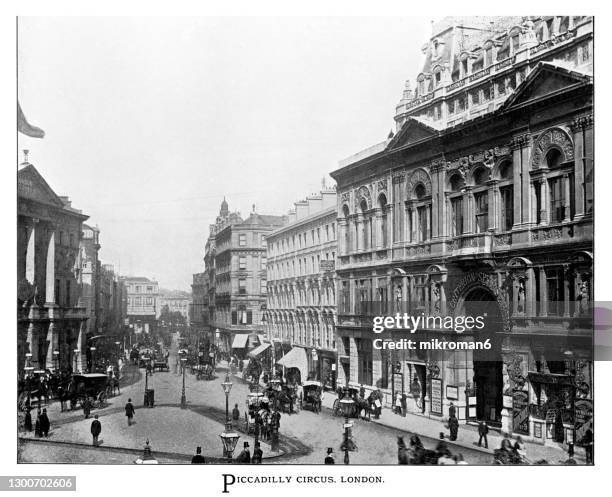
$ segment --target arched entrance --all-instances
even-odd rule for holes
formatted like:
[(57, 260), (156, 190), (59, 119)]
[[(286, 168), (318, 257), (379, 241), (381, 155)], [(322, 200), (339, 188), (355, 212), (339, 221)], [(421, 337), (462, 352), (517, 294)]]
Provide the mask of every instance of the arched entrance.
[(484, 329), (475, 332), (474, 339), (490, 339), (491, 345), (491, 350), (474, 350), (472, 358), (473, 368), (473, 386), (476, 399), (476, 418), (494, 424), (501, 424), (501, 412), (503, 408), (503, 364), (501, 354), (501, 337), (499, 333), (503, 331), (502, 315), (496, 297), (489, 288), (478, 286), (469, 291), (466, 295), (464, 303), (464, 312), (466, 316), (482, 316), (485, 324)]

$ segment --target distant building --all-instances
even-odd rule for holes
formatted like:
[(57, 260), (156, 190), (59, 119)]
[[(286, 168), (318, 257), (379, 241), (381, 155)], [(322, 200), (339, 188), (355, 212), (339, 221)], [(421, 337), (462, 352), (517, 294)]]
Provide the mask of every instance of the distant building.
[(87, 322), (87, 335), (92, 336), (98, 334), (97, 310), (99, 306), (99, 255), (100, 245), (99, 240), (100, 230), (96, 227), (91, 226), (87, 224), (83, 224), (82, 238), (80, 242), (78, 262), (80, 267), (79, 279), (80, 291), (80, 305), (85, 308), (89, 318)]
[(189, 322), (192, 329), (197, 333), (204, 333), (210, 331), (209, 327), (208, 300), (208, 279), (207, 274), (205, 272), (193, 274), (192, 293), (192, 298), (189, 309)]
[(336, 356), (335, 321), (336, 315), (336, 290), (335, 263), (337, 251), (336, 221), (337, 213), (336, 189), (328, 188), (295, 204), (295, 210), (289, 213), (289, 223), (267, 236), (267, 287), (266, 334), (275, 347), (271, 350), (274, 362), (279, 363), (285, 368), (287, 378), (292, 378), (299, 382), (309, 378), (320, 380), (330, 387), (335, 386)]
[(29, 163), (26, 157), (18, 171), (17, 238), (17, 309), (18, 313), (17, 362), (19, 377), (36, 369), (79, 369), (84, 359), (83, 355), (88, 317), (87, 310), (79, 305), (81, 268), (79, 264), (79, 247), (83, 230), (83, 223), (89, 217), (71, 206), (68, 198), (57, 195), (34, 166)]
[(160, 290), (160, 293), (157, 300), (156, 311), (156, 318), (159, 319), (165, 306), (168, 307), (169, 312), (179, 312), (185, 319), (186, 325), (188, 326), (190, 322), (189, 310), (192, 298), (189, 292)]
[(156, 328), (157, 320), (157, 301), (159, 294), (159, 286), (157, 282), (145, 277), (132, 277), (128, 276), (121, 279), (127, 291), (127, 318), (130, 326), (134, 334), (149, 333)]

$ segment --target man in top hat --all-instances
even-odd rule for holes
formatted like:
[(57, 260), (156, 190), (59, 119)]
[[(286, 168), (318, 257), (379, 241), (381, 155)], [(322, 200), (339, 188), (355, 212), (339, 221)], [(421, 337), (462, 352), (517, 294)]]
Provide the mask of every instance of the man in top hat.
[(235, 458), (236, 463), (243, 464), (250, 464), (251, 460), (250, 452), (249, 448), (249, 444), (248, 442), (244, 442), (244, 447), (242, 452), (238, 455), (236, 459)]
[(327, 449), (327, 454), (324, 461), (324, 464), (335, 464), (335, 461), (333, 453), (333, 447), (332, 449), (331, 447)]
[(42, 413), (39, 417), (40, 425), (40, 431), (42, 436), (47, 437), (48, 437), (48, 433), (50, 429), (50, 421), (47, 414), (47, 409), (43, 407)]
[(98, 443), (98, 438), (101, 432), (101, 423), (98, 418), (99, 417), (96, 413), (92, 422), (90, 430), (93, 438), (93, 444), (94, 446), (98, 446), (99, 442)]
[(256, 441), (253, 455), (251, 461), (252, 464), (262, 464), (263, 452), (260, 447), (260, 443)]
[(196, 454), (192, 457), (191, 464), (205, 464), (205, 458), (201, 455), (202, 450), (200, 446), (199, 445), (196, 449)]

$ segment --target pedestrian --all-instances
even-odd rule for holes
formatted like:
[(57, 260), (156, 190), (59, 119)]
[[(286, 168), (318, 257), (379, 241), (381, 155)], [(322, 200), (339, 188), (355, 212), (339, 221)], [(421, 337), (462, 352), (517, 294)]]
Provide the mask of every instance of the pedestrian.
[(333, 452), (333, 448), (329, 447), (331, 448), (327, 448), (327, 452), (326, 456), (324, 460), (324, 464), (335, 464), (335, 460)]
[(91, 427), (91, 431), (90, 429), (93, 439), (93, 444), (94, 446), (98, 446), (98, 438), (101, 432), (101, 423), (98, 419), (98, 415), (96, 414), (93, 421), (92, 422)]
[(202, 450), (200, 446), (196, 447), (196, 454), (192, 457), (191, 464), (205, 464), (205, 458), (201, 455)]
[(131, 398), (129, 398), (128, 401), (125, 406), (125, 414), (128, 420), (128, 426), (132, 426), (132, 420), (135, 414), (135, 409), (132, 403)]
[(89, 396), (86, 396), (83, 402), (83, 411), (85, 419), (88, 419), (90, 415), (91, 406), (91, 402), (90, 401)]
[(31, 432), (32, 430), (32, 420), (31, 411), (30, 407), (27, 407), (25, 411), (24, 428), (27, 432)]
[(453, 403), (454, 402), (450, 402), (449, 409), (449, 418), (457, 416), (456, 415), (456, 408)]
[(395, 410), (394, 408), (395, 414), (401, 415), (402, 413), (402, 408), (401, 395), (398, 391), (396, 394), (395, 403)]
[(485, 448), (488, 448), (488, 444), (487, 435), (489, 430), (487, 425), (485, 421), (482, 419), (479, 423), (478, 427), (478, 431), (479, 437), (478, 446), (481, 447), (482, 445), (482, 440), (484, 439)]
[(240, 411), (237, 404), (236, 403), (232, 411), (232, 418), (234, 421), (238, 421), (240, 418)]
[(586, 430), (585, 434), (582, 439), (582, 444), (585, 449), (586, 464), (593, 464), (593, 432), (590, 428)]
[(459, 423), (457, 418), (454, 415), (450, 417), (449, 421), (450, 439), (451, 441), (455, 441), (457, 438), (458, 431), (459, 427)]
[(48, 409), (44, 408), (39, 418), (40, 422), (40, 431), (42, 436), (47, 437), (50, 429), (50, 421), (47, 414), (47, 410)]
[(402, 417), (406, 417), (407, 411), (407, 397), (405, 393), (403, 393), (401, 397), (401, 405)]
[(526, 456), (526, 454), (525, 445), (521, 436), (518, 436), (516, 441), (513, 447), (513, 451), (515, 452), (516, 456), (522, 460), (525, 460)]
[(255, 442), (255, 446), (253, 454), (251, 461), (252, 464), (262, 464), (263, 452), (260, 447), (260, 443), (259, 442)]
[(250, 452), (249, 448), (249, 444), (248, 442), (244, 442), (243, 449), (241, 453), (235, 459), (236, 463), (243, 464), (250, 464), (251, 460)]

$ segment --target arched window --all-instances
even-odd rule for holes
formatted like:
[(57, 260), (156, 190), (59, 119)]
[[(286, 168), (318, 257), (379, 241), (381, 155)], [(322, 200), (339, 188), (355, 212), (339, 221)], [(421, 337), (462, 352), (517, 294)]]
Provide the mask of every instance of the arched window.
[(488, 216), (489, 218), (488, 190), (486, 186), (486, 182), (488, 179), (488, 169), (481, 167), (474, 171), (473, 176), (474, 183), (475, 231), (478, 233), (482, 233), (487, 231), (489, 227)]
[(362, 250), (370, 250), (372, 247), (372, 219), (371, 214), (368, 213), (368, 207), (367, 203), (364, 198), (360, 203), (360, 210), (363, 216), (362, 226), (361, 233), (363, 243)]
[(557, 148), (553, 148), (547, 152), (546, 157), (546, 163), (549, 169), (553, 169), (559, 167), (561, 164), (562, 158), (562, 154)]

